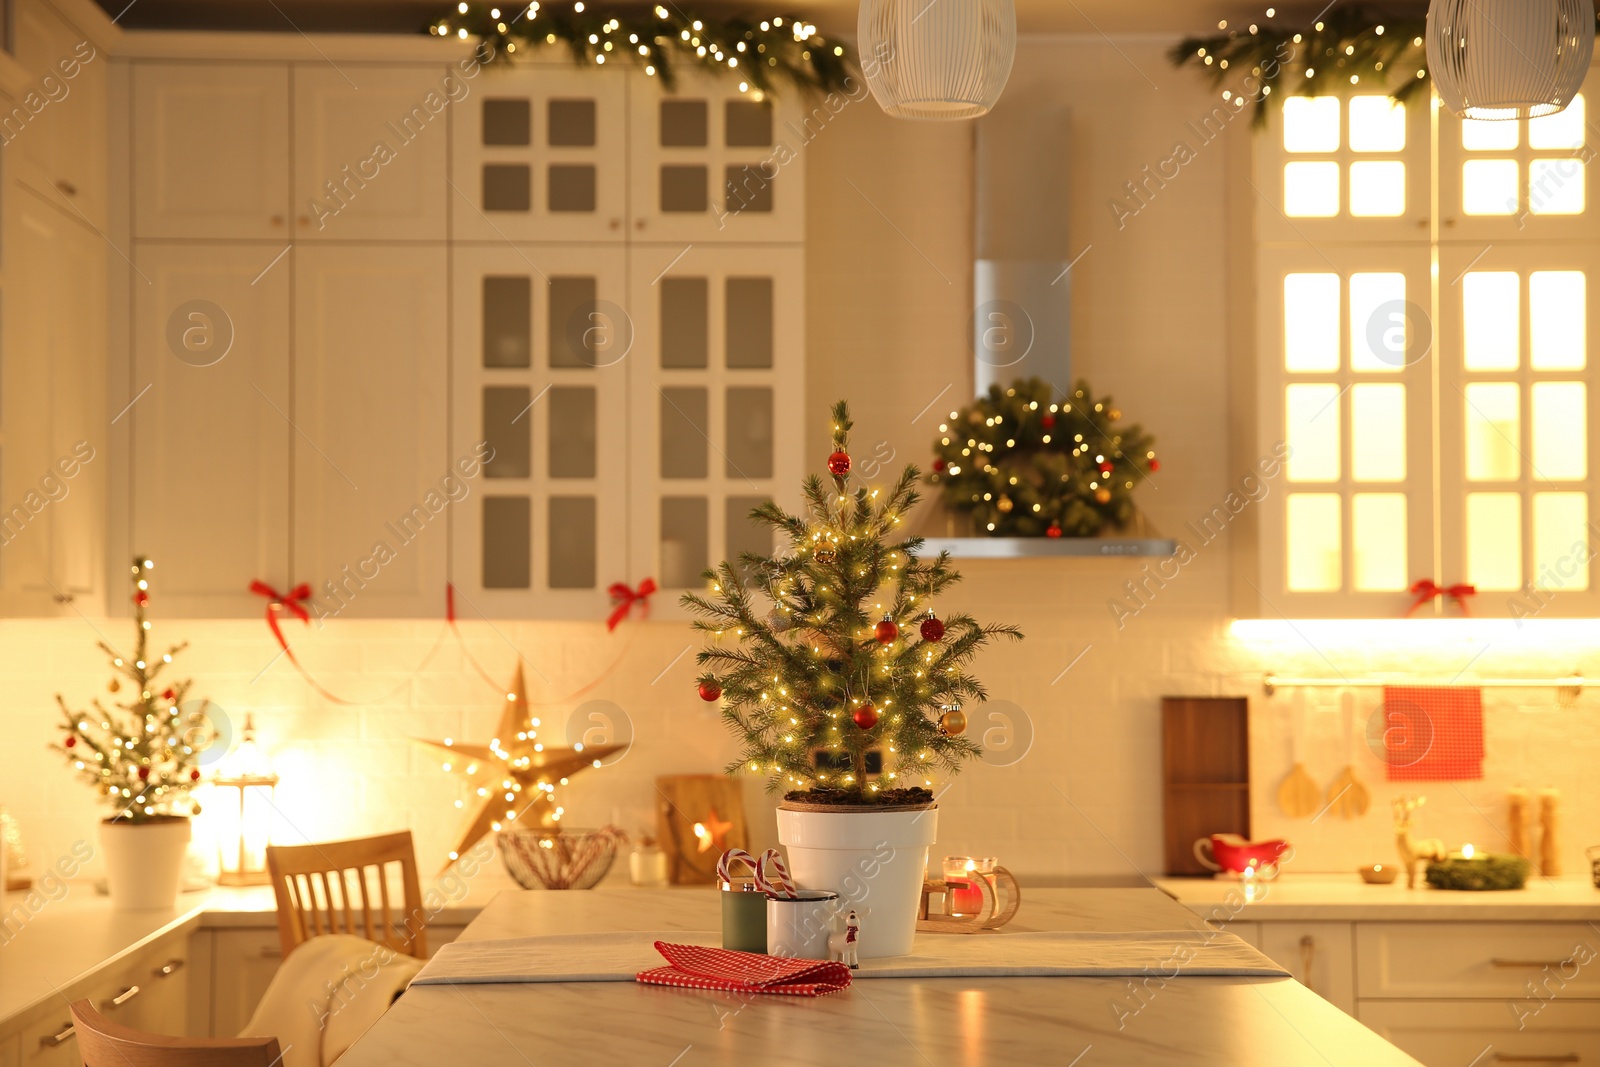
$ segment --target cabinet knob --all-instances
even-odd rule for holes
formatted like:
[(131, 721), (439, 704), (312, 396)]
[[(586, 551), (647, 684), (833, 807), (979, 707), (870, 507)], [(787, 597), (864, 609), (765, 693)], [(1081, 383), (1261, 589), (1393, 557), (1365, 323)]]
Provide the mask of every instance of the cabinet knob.
[(300, 215), (297, 220), (299, 225), (303, 227), (310, 225), (311, 221), (310, 216), (306, 215)]
[(74, 184), (63, 179), (57, 179), (54, 186), (63, 194), (69, 197), (76, 196), (78, 190)]
[(621, 228), (621, 219), (613, 217), (609, 221), (609, 228), (612, 230), (617, 230)]
[(635, 229), (641, 231), (645, 229), (647, 222), (644, 218), (635, 219)]
[(57, 1047), (72, 1039), (75, 1033), (74, 1026), (69, 1023), (62, 1023), (63, 1029), (58, 1033), (51, 1035), (45, 1035), (40, 1038), (40, 1048), (52, 1048)]
[(275, 214), (270, 217), (270, 224), (274, 227), (282, 227), (285, 223), (285, 217), (280, 214)]
[(163, 965), (153, 970), (153, 974), (159, 978), (166, 978), (185, 967), (185, 960), (181, 958), (173, 958)]

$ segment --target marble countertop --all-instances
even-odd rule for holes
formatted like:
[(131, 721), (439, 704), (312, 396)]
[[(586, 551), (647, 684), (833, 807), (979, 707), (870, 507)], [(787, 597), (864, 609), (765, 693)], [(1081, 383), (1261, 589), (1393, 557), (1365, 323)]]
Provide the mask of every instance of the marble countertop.
[[(751, 996), (610, 982), (412, 987), (340, 1060), (341, 1067), (394, 1067), (455, 1062), (480, 1067), (588, 1067), (595, 1064), (696, 1067), (708, 1064), (773, 1067), (870, 1062), (879, 1067), (970, 1067), (1011, 1064), (1095, 1067), (1107, 1064), (1360, 1067), (1416, 1066), (1416, 1062), (1290, 978), (1160, 977), (1141, 978), (934, 978), (862, 980), (843, 992), (817, 999)], [(463, 940), (620, 930), (716, 930), (720, 922), (720, 900), (710, 888), (570, 893), (507, 892), (494, 899), (462, 935)], [(1136, 931), (1198, 928), (1205, 920), (1154, 888), (1136, 889), (1025, 889), (1022, 911), (1010, 929)]]
[(1316, 874), (1285, 874), (1276, 880), (1247, 886), (1239, 881), (1201, 878), (1159, 878), (1153, 884), (1199, 916), (1226, 921), (1321, 920), (1370, 921), (1600, 921), (1600, 890), (1582, 878), (1532, 879), (1524, 890), (1489, 892), (1446, 891), (1424, 886), (1407, 890), (1403, 875), (1390, 885), (1367, 885), (1353, 872), (1348, 875)]

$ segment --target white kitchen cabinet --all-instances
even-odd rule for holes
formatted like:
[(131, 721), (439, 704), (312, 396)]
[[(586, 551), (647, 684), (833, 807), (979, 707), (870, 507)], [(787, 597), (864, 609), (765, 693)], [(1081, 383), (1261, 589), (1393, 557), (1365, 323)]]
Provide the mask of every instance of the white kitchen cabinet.
[(471, 80), (459, 80), (471, 93), (451, 108), (453, 145), (450, 207), (454, 238), (459, 241), (579, 241), (620, 243), (626, 239), (629, 132), (626, 98), (629, 77), (622, 69), (574, 69), (571, 64), (488, 70)]
[[(1548, 922), (1451, 924), (1418, 922), (1414, 923), (1362, 923), (1358, 928), (1358, 988), (1360, 998), (1516, 998), (1526, 995), (1530, 986), (1558, 988), (1564, 998), (1600, 997), (1600, 974), (1592, 964), (1600, 947), (1593, 924)], [(1594, 1007), (1600, 1019), (1600, 1004)]]
[[(289, 257), (270, 266), (274, 253), (265, 245), (161, 243), (138, 246), (134, 282), (133, 379), (130, 410), (133, 447), (130, 548), (153, 558), (159, 567), (160, 609), (175, 616), (208, 618), (259, 616), (263, 604), (246, 586), (257, 577), (280, 589), (289, 587), (289, 460), (293, 430), (289, 386)], [(204, 490), (204, 516), (176, 503)]]
[(758, 101), (739, 91), (736, 81), (682, 70), (675, 92), (663, 93), (654, 79), (636, 74), (630, 90), (631, 131), (629, 199), (632, 237), (638, 241), (684, 242), (801, 242), (804, 237), (804, 146), (832, 117), (820, 107), (815, 118), (800, 106), (800, 94), (788, 93), (778, 100)]
[(1498, 1000), (1424, 1001), (1362, 1001), (1356, 1014), (1358, 1020), (1429, 1067), (1497, 1067), (1511, 1063), (1532, 1067), (1592, 1063), (1600, 1059), (1600, 1004), (1573, 1000), (1548, 1002), (1519, 1029), (1515, 1001)]
[(294, 368), (294, 569), (296, 581), (308, 581), (322, 611), (346, 617), (441, 617), (444, 611), (449, 511), (462, 503), (451, 490), (457, 472), (447, 446), (447, 252), (442, 246), (343, 246), (306, 244), (296, 250)]
[(1354, 1014), (1356, 1002), (1355, 975), (1355, 959), (1351, 924), (1338, 922), (1262, 922), (1258, 946), (1264, 954), (1289, 971), (1295, 979), (1348, 1014)]
[(771, 498), (792, 509), (803, 470), (798, 442), (804, 440), (804, 349), (803, 250), (794, 246), (741, 247), (640, 245), (633, 248), (630, 293), (635, 329), (631, 368), (630, 441), (631, 569), (635, 579), (651, 575), (666, 591), (704, 587), (701, 572), (717, 560), (735, 560), (745, 551), (771, 552), (772, 530), (749, 521), (750, 510)]
[(0, 1067), (18, 1067), (20, 1060), (20, 1035), (0, 1039)]
[(80, 218), (46, 201), (40, 192), (14, 184), (7, 187), (4, 292), (3, 414), (0, 420), (0, 603), (7, 614), (43, 615), (100, 612), (104, 586), (105, 494), (109, 428), (105, 411), (105, 307), (97, 292), (77, 301), (63, 297), (105, 279), (105, 243)]
[(486, 442), (494, 457), (475, 478), (465, 479), (470, 496), (452, 510), (453, 578), (468, 615), (598, 618), (607, 610), (607, 585), (628, 577), (628, 383), (636, 353), (634, 317), (628, 310), (626, 257), (621, 246), (586, 245), (461, 246), (453, 250), (454, 410), (450, 456), (468, 458)]
[(238, 62), (232, 63), (136, 62), (132, 79), (133, 236), (138, 237), (288, 240), (290, 204), (289, 70), (286, 64)]
[(294, 235), (297, 240), (444, 240), (450, 191), (446, 180), (449, 137), (445, 112), (451, 105), (446, 90), (468, 84), (442, 66), (331, 66), (323, 62), (292, 67), (294, 111)]
[(30, 88), (6, 118), (7, 162), (16, 161), (15, 175), (71, 213), (78, 213), (98, 228), (105, 225), (107, 205), (107, 113), (108, 57), (47, 3), (20, 3), (12, 8), (14, 55), (31, 78)]

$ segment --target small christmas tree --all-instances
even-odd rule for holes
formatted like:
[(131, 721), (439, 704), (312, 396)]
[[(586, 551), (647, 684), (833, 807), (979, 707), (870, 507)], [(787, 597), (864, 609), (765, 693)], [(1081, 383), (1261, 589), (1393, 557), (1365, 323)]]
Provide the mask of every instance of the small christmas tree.
[(108, 709), (98, 698), (91, 701), (92, 712), (72, 712), (58, 693), (56, 699), (64, 717), (62, 742), (51, 746), (71, 760), (82, 778), (103, 795), (114, 810), (113, 818), (143, 823), (167, 816), (196, 814), (200, 810), (190, 793), (202, 775), (197, 765), (199, 756), (215, 739), (215, 729), (204, 709), (182, 707), (191, 683), (187, 680), (172, 682), (158, 688), (157, 678), (187, 643), (176, 644), (157, 659), (146, 652), (151, 624), (145, 618), (152, 561), (138, 556), (131, 567), (137, 639), (132, 660), (127, 659), (102, 640), (98, 645), (111, 659), (114, 674), (108, 689), (117, 694), (125, 683), (132, 686), (129, 698)]
[[(752, 518), (773, 528), (788, 547), (771, 556), (748, 553), (704, 575), (712, 584), (711, 595), (684, 594), (683, 603), (698, 616), (693, 626), (719, 639), (697, 657), (709, 669), (698, 678), (701, 698), (723, 701), (722, 716), (741, 743), (742, 757), (727, 770), (766, 774), (771, 791), (787, 786), (809, 788), (809, 797), (863, 804), (929, 799), (933, 772), (956, 773), (962, 761), (981, 754), (977, 745), (965, 736), (964, 701), (985, 699), (985, 688), (964, 669), (992, 637), (1022, 638), (1015, 626), (981, 625), (968, 615), (936, 616), (931, 601), (959, 578), (944, 552), (931, 562), (918, 559), (922, 538), (899, 536), (906, 514), (918, 501), (919, 470), (909, 465), (888, 492), (863, 485), (850, 488), (849, 412), (842, 400), (833, 409), (833, 451), (827, 462), (832, 484), (813, 474), (803, 483), (808, 515), (790, 515), (771, 501), (752, 511)], [(868, 753), (880, 753), (881, 770), (874, 779)]]

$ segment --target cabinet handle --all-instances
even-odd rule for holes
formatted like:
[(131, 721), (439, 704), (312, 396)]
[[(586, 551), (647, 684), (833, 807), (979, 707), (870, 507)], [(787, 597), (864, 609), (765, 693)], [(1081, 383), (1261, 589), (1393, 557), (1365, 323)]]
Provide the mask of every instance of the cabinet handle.
[(1554, 968), (1559, 969), (1570, 965), (1572, 960), (1556, 961), (1520, 960), (1513, 959), (1491, 958), (1490, 963), (1495, 968), (1522, 968), (1537, 969)]
[(45, 1035), (40, 1038), (40, 1048), (52, 1048), (57, 1047), (72, 1039), (75, 1032), (74, 1026), (70, 1024), (63, 1024), (64, 1029), (53, 1035)]
[(1571, 1064), (1581, 1062), (1581, 1056), (1576, 1053), (1540, 1055), (1536, 1054), (1522, 1055), (1495, 1052), (1492, 1057), (1496, 1062), (1505, 1063)]
[(125, 988), (110, 1000), (106, 1008), (120, 1007), (133, 999), (142, 991), (138, 985), (132, 985)]
[(75, 185), (70, 182), (63, 179), (58, 179), (55, 183), (56, 188), (64, 195), (69, 197), (76, 196), (78, 191)]
[(1316, 946), (1312, 935), (1307, 934), (1302, 937), (1299, 943), (1301, 952), (1302, 982), (1309, 991), (1316, 992), (1312, 980), (1312, 973)]
[(55, 603), (63, 605), (72, 604), (75, 598), (73, 594), (59, 592), (52, 595)]
[(152, 973), (159, 978), (166, 978), (185, 967), (185, 960), (181, 958), (173, 958), (163, 965), (155, 969)]

